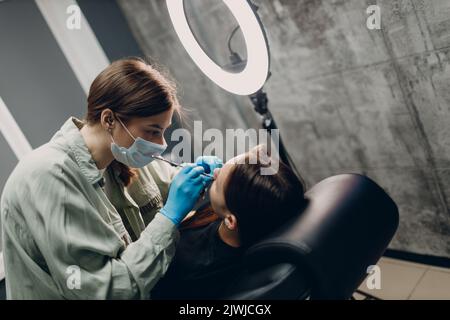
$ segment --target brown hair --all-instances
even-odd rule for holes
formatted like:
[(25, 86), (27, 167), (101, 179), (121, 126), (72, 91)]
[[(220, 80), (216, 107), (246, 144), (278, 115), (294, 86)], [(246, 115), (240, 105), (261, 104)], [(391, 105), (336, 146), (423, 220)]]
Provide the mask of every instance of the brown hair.
[(228, 208), (236, 217), (238, 225), (240, 241), (243, 247), (247, 247), (266, 236), (271, 232), (275, 231), (293, 217), (298, 215), (304, 210), (307, 205), (307, 199), (304, 197), (305, 187), (301, 179), (285, 164), (280, 161), (278, 170), (275, 174), (269, 175), (262, 175), (260, 170), (261, 168), (270, 166), (270, 162), (258, 160), (256, 164), (252, 164), (249, 160), (249, 153), (245, 157), (245, 163), (236, 164), (230, 173), (225, 184), (225, 201)]
[[(136, 117), (146, 117), (157, 115), (170, 109), (175, 107), (175, 112), (180, 116), (181, 110), (176, 93), (176, 83), (171, 79), (169, 74), (150, 62), (138, 57), (130, 57), (115, 61), (100, 73), (93, 82), (90, 88), (88, 98), (88, 108), (85, 119), (88, 124), (97, 124), (100, 120), (102, 111), (109, 107), (125, 124), (130, 119)], [(129, 185), (133, 178), (136, 177), (137, 171), (115, 160), (110, 165), (119, 169), (120, 173), (119, 177), (125, 185)]]

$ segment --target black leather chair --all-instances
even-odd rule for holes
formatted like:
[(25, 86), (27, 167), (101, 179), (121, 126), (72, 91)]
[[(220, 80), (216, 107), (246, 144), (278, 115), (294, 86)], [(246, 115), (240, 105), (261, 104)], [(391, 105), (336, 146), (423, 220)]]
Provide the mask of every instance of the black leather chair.
[(248, 249), (244, 261), (244, 272), (237, 281), (233, 283), (223, 295), (223, 299), (349, 299), (366, 276), (368, 266), (376, 264), (391, 240), (398, 226), (398, 209), (394, 202), (377, 184), (367, 177), (355, 174), (344, 174), (328, 178), (318, 183), (306, 193), (309, 203), (306, 209), (299, 218), (292, 221), (266, 239)]
[(310, 203), (302, 215), (264, 240), (254, 245), (247, 250), (244, 261), (244, 273), (224, 294), (224, 299), (350, 299), (355, 291), (367, 275), (367, 268), (377, 263), (391, 240), (398, 226), (399, 218), (397, 206), (384, 190), (368, 177), (356, 174), (342, 174), (325, 179), (314, 186), (305, 194)]

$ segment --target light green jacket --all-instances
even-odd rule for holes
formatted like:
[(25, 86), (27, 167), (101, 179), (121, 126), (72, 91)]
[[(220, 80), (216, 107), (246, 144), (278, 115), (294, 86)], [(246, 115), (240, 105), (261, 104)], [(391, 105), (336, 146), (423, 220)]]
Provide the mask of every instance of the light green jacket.
[(79, 130), (84, 124), (76, 118), (69, 118), (49, 142), (35, 150), (20, 161), (6, 183), (1, 200), (2, 237), (8, 299), (124, 299), (149, 298), (149, 292), (166, 271), (174, 255), (179, 232), (172, 222), (158, 212), (166, 199), (170, 182), (178, 170), (165, 163), (154, 161), (149, 165), (139, 170), (139, 179), (125, 189), (112, 167), (103, 173), (96, 166)]

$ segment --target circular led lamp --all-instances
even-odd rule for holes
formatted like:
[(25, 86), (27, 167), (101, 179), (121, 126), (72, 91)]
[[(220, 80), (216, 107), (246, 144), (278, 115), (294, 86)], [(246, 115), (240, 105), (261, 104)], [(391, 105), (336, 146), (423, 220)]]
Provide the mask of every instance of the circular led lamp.
[(261, 89), (267, 80), (269, 72), (269, 50), (265, 33), (261, 23), (258, 17), (255, 13), (251, 3), (247, 0), (223, 0), (239, 24), (245, 40), (247, 51), (247, 62), (245, 67), (241, 72), (235, 73), (227, 71), (215, 63), (205, 52), (196, 39), (190, 27), (185, 13), (184, 0), (166, 0), (169, 13), (171, 19), (175, 30), (180, 40), (190, 56), (203, 73), (220, 87), (232, 93), (239, 95), (250, 95)]

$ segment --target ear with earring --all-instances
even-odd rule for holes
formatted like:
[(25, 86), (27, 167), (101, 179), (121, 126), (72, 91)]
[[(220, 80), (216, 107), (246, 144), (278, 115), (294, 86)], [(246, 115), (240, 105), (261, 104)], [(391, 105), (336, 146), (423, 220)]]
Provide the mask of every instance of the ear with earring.
[(107, 121), (107, 122), (109, 125), (109, 126), (107, 130), (110, 134), (111, 136), (112, 134), (113, 119), (112, 116), (108, 116)]
[(231, 227), (231, 222), (227, 219), (225, 219), (225, 226), (229, 229), (231, 230), (232, 226)]

